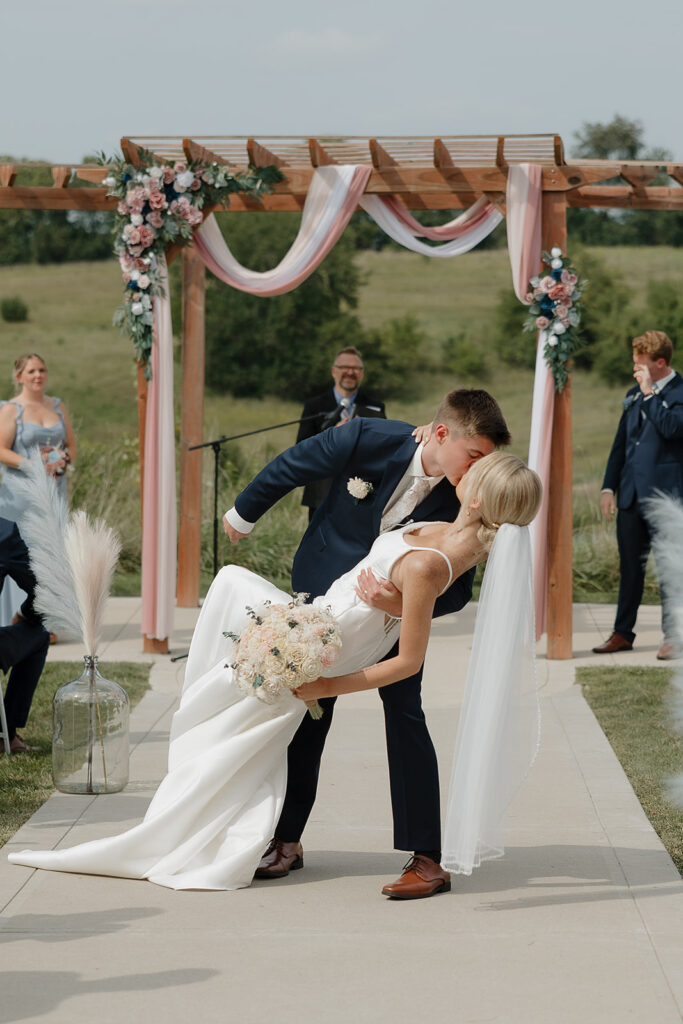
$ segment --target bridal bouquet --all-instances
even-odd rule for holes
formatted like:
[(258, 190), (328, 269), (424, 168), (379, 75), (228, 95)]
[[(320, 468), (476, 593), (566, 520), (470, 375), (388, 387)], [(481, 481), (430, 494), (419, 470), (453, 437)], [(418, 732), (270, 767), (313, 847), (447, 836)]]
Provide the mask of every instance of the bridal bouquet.
[[(237, 685), (245, 695), (252, 695), (269, 704), (274, 704), (284, 690), (293, 690), (305, 683), (315, 680), (336, 661), (341, 647), (341, 640), (337, 623), (329, 609), (303, 604), (300, 597), (287, 604), (272, 604), (267, 601), (259, 612), (247, 607), (250, 621), (240, 634), (225, 632), (225, 636), (233, 640), (237, 646), (234, 660), (230, 663)], [(312, 717), (318, 719), (323, 715), (318, 701), (305, 702)]]

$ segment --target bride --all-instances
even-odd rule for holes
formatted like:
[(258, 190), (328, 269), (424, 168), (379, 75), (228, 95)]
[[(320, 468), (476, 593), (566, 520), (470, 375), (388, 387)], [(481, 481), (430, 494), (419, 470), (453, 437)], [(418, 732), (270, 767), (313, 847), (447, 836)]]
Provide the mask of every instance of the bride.
[[(388, 685), (417, 671), (425, 656), (434, 602), (455, 578), (491, 555), (484, 580), (457, 741), (445, 835), (443, 866), (468, 874), (484, 858), (502, 855), (502, 828), (507, 804), (535, 756), (538, 724), (533, 672), (533, 609), (528, 529), (541, 503), (540, 479), (512, 454), (496, 452), (476, 462), (455, 488), (462, 507), (454, 523), (411, 524), (379, 536), (368, 555), (313, 602), (330, 608), (339, 625), (343, 645), (338, 660), (320, 679), (283, 694), (275, 705), (241, 693), (227, 664), (234, 649), (224, 632), (240, 633), (248, 622), (247, 606), (289, 602), (290, 596), (243, 567), (227, 566), (218, 573), (204, 602), (192, 640), (180, 704), (171, 726), (168, 770), (141, 823), (125, 833), (57, 851), (10, 853), (10, 862), (39, 868), (143, 879), (174, 889), (233, 889), (249, 886), (260, 858), (278, 820), (286, 787), (286, 749), (307, 709), (303, 701)], [(367, 572), (390, 580), (402, 593), (402, 619), (393, 618), (363, 602), (360, 595)], [(399, 637), (398, 655), (381, 662)]]

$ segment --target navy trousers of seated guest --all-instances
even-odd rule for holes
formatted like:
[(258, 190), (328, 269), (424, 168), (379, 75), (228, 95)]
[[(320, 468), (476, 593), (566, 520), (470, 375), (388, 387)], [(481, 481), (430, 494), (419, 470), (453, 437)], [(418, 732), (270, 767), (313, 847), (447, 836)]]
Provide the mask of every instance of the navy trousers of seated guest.
[[(439, 851), (441, 846), (439, 779), (436, 754), (427, 727), (421, 701), (422, 668), (415, 676), (380, 688), (379, 694), (383, 702), (394, 828), (394, 848), (407, 851)], [(323, 715), (318, 721), (306, 714), (288, 749), (288, 784), (283, 809), (275, 833), (277, 838), (287, 842), (299, 842), (315, 801), (322, 754), (332, 720), (336, 697), (320, 699)], [(386, 657), (395, 657), (398, 649), (397, 645)]]
[[(620, 583), (614, 631), (632, 643), (635, 637), (634, 628), (643, 593), (647, 559), (651, 549), (651, 530), (647, 519), (643, 514), (639, 503), (636, 499), (629, 508), (619, 508), (617, 515), (617, 537), (620, 560)], [(662, 615), (662, 631), (665, 638), (673, 637), (675, 632), (668, 599), (659, 573)]]
[(0, 669), (5, 672), (11, 669), (4, 698), (9, 736), (13, 740), (17, 729), (26, 725), (34, 693), (41, 675), (45, 662), (49, 645), (49, 633), (35, 622), (22, 621), (15, 624), (0, 628)]

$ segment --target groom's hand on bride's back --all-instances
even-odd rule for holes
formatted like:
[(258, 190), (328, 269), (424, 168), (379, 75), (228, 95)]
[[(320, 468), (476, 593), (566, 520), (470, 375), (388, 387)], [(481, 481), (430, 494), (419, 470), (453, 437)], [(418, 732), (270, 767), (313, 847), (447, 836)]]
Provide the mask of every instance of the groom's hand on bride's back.
[(242, 533), (238, 531), (230, 524), (225, 516), (223, 518), (223, 527), (225, 533), (233, 544), (237, 544), (241, 540), (249, 537), (249, 533)]
[(402, 594), (387, 578), (377, 579), (372, 571), (365, 569), (360, 572), (355, 587), (355, 591), (359, 598), (372, 607), (378, 609), (395, 618), (400, 618), (402, 614)]

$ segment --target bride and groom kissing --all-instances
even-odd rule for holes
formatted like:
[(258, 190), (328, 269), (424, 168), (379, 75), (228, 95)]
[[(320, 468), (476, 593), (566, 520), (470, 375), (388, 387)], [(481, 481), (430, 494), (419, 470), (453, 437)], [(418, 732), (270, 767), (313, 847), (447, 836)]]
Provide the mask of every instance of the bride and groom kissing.
[[(291, 597), (242, 567), (228, 566), (219, 572), (203, 605), (190, 650), (181, 702), (171, 728), (168, 769), (142, 823), (124, 834), (59, 851), (12, 853), (12, 862), (51, 869), (146, 879), (176, 889), (229, 889), (248, 886), (252, 880), (281, 878), (304, 864), (300, 839), (315, 800), (320, 762), (337, 694), (378, 687), (385, 714), (395, 848), (414, 853), (397, 881), (381, 889), (391, 899), (425, 898), (451, 889), (447, 866), (468, 874), (482, 859), (502, 853), (501, 826), (514, 776), (522, 777), (535, 753), (537, 717), (529, 702), (532, 613), (530, 551), (527, 529), (540, 504), (540, 481), (518, 458), (495, 450), (510, 443), (510, 435), (497, 402), (483, 390), (461, 389), (447, 394), (438, 409), (427, 441), (416, 443), (412, 426), (402, 422), (358, 418), (294, 445), (267, 465), (242, 492), (224, 518), (225, 531), (234, 543), (247, 536), (258, 519), (290, 489), (319, 478), (333, 478), (331, 490), (311, 521), (293, 561), (292, 585), (332, 611), (343, 638), (339, 660), (316, 681), (284, 693), (275, 706), (241, 693), (233, 677), (227, 633), (240, 633), (249, 607), (287, 603)], [(471, 597), (474, 568), (492, 549), (482, 592), (464, 706), (461, 718), (442, 856), (438, 766), (421, 705), (421, 675), (432, 616), (459, 611)], [(319, 699), (324, 711), (320, 720), (308, 715), (303, 701)]]

